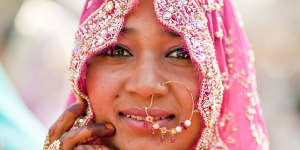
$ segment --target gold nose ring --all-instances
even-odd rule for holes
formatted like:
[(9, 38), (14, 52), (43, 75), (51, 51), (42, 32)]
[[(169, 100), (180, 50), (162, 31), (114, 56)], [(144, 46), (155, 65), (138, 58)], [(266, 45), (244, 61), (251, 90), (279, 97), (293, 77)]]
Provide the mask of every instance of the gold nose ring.
[(153, 106), (154, 94), (151, 95), (151, 98), (149, 106), (144, 108), (146, 115), (145, 121), (150, 123), (152, 126), (152, 133), (154, 136), (156, 130), (157, 131), (160, 133), (162, 143), (164, 141), (166, 137), (170, 137), (170, 142), (173, 143), (175, 142), (175, 135), (180, 133), (184, 130), (183, 129), (187, 130), (191, 125), (193, 123), (191, 122), (194, 112), (194, 97), (192, 93), (192, 90), (185, 85), (184, 83), (177, 81), (167, 81), (160, 84), (164, 85), (173, 83), (181, 85), (188, 91), (192, 100), (192, 109), (189, 119), (185, 120), (182, 122), (177, 126), (174, 128), (169, 129), (165, 127), (160, 127), (160, 125), (159, 124), (154, 122), (154, 117), (150, 115), (149, 116), (148, 109), (151, 108)]

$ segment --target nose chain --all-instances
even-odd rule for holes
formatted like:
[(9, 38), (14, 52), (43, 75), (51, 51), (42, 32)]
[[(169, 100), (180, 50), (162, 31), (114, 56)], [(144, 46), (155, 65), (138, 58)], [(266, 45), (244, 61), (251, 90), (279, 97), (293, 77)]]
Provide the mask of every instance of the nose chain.
[(152, 126), (152, 135), (155, 135), (156, 132), (158, 132), (160, 136), (161, 142), (164, 142), (166, 138), (170, 137), (170, 142), (173, 143), (175, 142), (175, 136), (183, 131), (188, 129), (188, 127), (190, 127), (192, 123), (191, 121), (194, 113), (194, 97), (191, 91), (191, 89), (181, 82), (177, 81), (165, 81), (167, 82), (163, 82), (162, 85), (170, 84), (173, 83), (181, 85), (188, 91), (190, 96), (192, 100), (192, 110), (190, 115), (188, 119), (181, 122), (180, 125), (170, 129), (166, 127), (162, 127), (157, 123), (154, 121), (154, 117), (150, 115), (149, 116), (148, 110), (153, 106), (154, 94), (151, 95), (151, 100), (149, 106), (144, 108), (146, 115), (145, 121), (150, 123)]

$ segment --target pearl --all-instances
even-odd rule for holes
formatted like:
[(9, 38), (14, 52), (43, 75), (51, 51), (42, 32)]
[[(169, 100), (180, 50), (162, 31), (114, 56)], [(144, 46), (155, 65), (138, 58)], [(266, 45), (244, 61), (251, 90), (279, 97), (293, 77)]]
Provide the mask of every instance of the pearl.
[(181, 126), (177, 126), (176, 128), (176, 132), (179, 133), (182, 131), (182, 127)]
[(186, 120), (184, 123), (185, 126), (187, 127), (191, 126), (191, 121), (190, 120)]
[(187, 127), (183, 121), (180, 125), (182, 126), (180, 127), (184, 127), (182, 128), (186, 130), (188, 127), (188, 125)]
[(156, 124), (153, 124), (152, 128), (155, 129), (159, 129), (159, 124), (155, 123)]

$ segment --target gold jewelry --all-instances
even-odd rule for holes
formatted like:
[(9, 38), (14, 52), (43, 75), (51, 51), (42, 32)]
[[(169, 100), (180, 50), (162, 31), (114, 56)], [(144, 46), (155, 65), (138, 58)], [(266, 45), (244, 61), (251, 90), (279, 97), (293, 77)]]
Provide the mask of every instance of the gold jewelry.
[(55, 140), (48, 148), (48, 150), (61, 150), (61, 143), (59, 139), (57, 140)]
[(77, 118), (75, 122), (73, 127), (75, 128), (79, 128), (80, 127), (85, 126), (92, 120), (94, 116), (92, 112), (91, 106), (89, 101), (86, 97), (85, 99), (81, 98), (79, 99), (83, 102), (86, 102), (87, 104), (87, 108), (85, 114), (86, 112), (85, 116), (81, 116)]
[(179, 84), (184, 86), (189, 93), (192, 99), (192, 109), (191, 114), (188, 119), (180, 123), (181, 124), (175, 127), (176, 128), (169, 129), (165, 127), (160, 127), (160, 125), (159, 124), (154, 122), (153, 120), (154, 117), (149, 115), (148, 113), (148, 109), (152, 107), (154, 94), (151, 95), (151, 101), (149, 106), (144, 108), (145, 110), (146, 116), (145, 121), (151, 123), (152, 125), (153, 132), (152, 133), (154, 136), (155, 132), (155, 131), (159, 131), (161, 136), (161, 141), (163, 142), (166, 136), (170, 136), (170, 142), (173, 143), (175, 142), (175, 135), (182, 132), (184, 128), (185, 130), (189, 127), (190, 127), (192, 122), (191, 122), (194, 112), (194, 97), (191, 91), (191, 89), (186, 86), (182, 83), (177, 81), (168, 81), (161, 84), (163, 85), (173, 83)]
[(50, 142), (49, 135), (47, 135), (44, 142), (43, 150), (48, 150), (49, 146), (50, 146)]

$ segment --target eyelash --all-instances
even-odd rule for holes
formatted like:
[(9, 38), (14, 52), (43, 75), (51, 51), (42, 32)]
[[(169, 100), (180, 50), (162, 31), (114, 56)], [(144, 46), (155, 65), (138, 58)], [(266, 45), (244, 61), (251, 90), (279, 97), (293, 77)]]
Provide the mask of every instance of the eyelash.
[(129, 50), (121, 46), (117, 45), (116, 46), (112, 46), (108, 48), (105, 52), (100, 54), (102, 56), (117, 57), (129, 57), (133, 56), (129, 51)]
[[(166, 56), (167, 57), (179, 59), (190, 59), (190, 55), (189, 55), (188, 51), (184, 50), (184, 48), (178, 47), (180, 48), (176, 48), (167, 53)], [(174, 57), (174, 54), (176, 52), (178, 53), (176, 53)]]
[[(115, 46), (109, 47), (105, 52), (100, 54), (101, 56), (118, 57), (129, 57), (133, 56), (129, 51), (129, 50), (119, 45), (117, 45)], [(190, 55), (189, 55), (188, 51), (184, 50), (184, 48), (178, 47), (180, 48), (176, 48), (170, 51), (166, 54), (166, 57), (178, 59), (190, 59)]]

